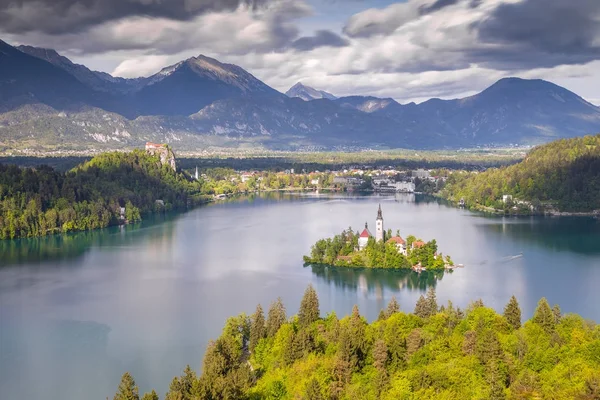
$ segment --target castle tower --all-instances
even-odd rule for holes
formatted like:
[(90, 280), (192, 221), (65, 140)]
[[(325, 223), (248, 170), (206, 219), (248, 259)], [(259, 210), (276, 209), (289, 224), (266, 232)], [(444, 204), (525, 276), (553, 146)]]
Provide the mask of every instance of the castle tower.
[(376, 233), (375, 237), (377, 242), (382, 241), (383, 241), (384, 237), (384, 232), (383, 221), (382, 212), (380, 204), (379, 203), (379, 207), (376, 220)]

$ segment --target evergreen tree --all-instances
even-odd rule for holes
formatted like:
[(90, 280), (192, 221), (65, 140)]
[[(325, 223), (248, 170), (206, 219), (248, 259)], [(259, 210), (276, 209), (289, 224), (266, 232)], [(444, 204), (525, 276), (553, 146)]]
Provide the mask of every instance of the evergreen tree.
[(138, 389), (132, 376), (127, 372), (123, 376), (119, 385), (117, 392), (114, 397), (114, 400), (139, 400), (139, 396)]
[(313, 378), (308, 382), (303, 399), (304, 400), (320, 400), (324, 399), (324, 398), (321, 391), (321, 387), (318, 381), (314, 378)]
[(306, 290), (300, 305), (298, 316), (298, 321), (301, 328), (304, 328), (310, 325), (314, 322), (318, 320), (320, 316), (319, 303), (317, 294), (315, 290), (312, 285), (309, 285)]
[(266, 337), (266, 328), (264, 314), (261, 304), (258, 304), (255, 312), (251, 318), (250, 337), (249, 343), (249, 347), (250, 351), (253, 351), (260, 340)]
[(272, 303), (269, 309), (267, 320), (267, 333), (268, 337), (274, 337), (277, 333), (279, 329), (286, 321), (286, 310), (280, 297), (274, 302)]
[(387, 345), (384, 340), (379, 339), (375, 343), (373, 347), (373, 353), (374, 365), (377, 370), (381, 372), (385, 370), (387, 365), (388, 355)]
[(422, 330), (419, 328), (412, 330), (407, 337), (406, 342), (406, 355), (409, 357), (416, 352), (422, 347), (424, 343), (422, 335)]
[(494, 361), (489, 363), (487, 374), (488, 378), (488, 382), (490, 389), (489, 400), (502, 400), (506, 399), (505, 386), (505, 377), (500, 368), (498, 361)]
[(352, 368), (362, 368), (367, 355), (367, 350), (368, 346), (367, 339), (365, 336), (365, 322), (361, 316), (357, 305), (354, 305), (350, 321), (344, 330), (348, 334), (347, 339), (340, 338), (340, 341), (344, 340), (348, 340), (350, 363)]
[(143, 395), (142, 400), (159, 400), (159, 398), (155, 390), (152, 390), (152, 391)]
[(534, 314), (532, 321), (538, 324), (543, 328), (546, 333), (550, 333), (554, 330), (556, 322), (554, 313), (550, 307), (546, 298), (542, 298), (538, 303), (537, 307)]
[(377, 371), (376, 384), (375, 384), (378, 394), (378, 395), (382, 393), (388, 385), (389, 381), (389, 377), (387, 371), (388, 355), (388, 351), (387, 346), (384, 340), (379, 339), (375, 343), (373, 347), (373, 356), (374, 362), (373, 364)]
[(421, 295), (418, 300), (415, 307), (414, 314), (419, 317), (423, 318), (427, 318), (429, 315), (429, 305), (427, 301), (423, 295)]
[(394, 295), (388, 304), (386, 314), (387, 317), (389, 317), (394, 314), (400, 311), (400, 307)]
[(378, 319), (376, 320), (381, 321), (386, 320), (387, 316), (386, 312), (382, 309), (381, 309), (378, 315)]
[(504, 309), (504, 316), (507, 321), (513, 328), (513, 329), (518, 330), (521, 326), (521, 311), (517, 299), (513, 294)]
[(552, 309), (555, 319), (555, 323), (557, 324), (561, 321), (562, 317), (561, 309), (560, 309), (559, 305), (555, 304)]
[(489, 329), (483, 329), (477, 332), (476, 353), (477, 356), (482, 365), (486, 365), (490, 362), (494, 362), (500, 359), (503, 353), (501, 347), (500, 343), (496, 334), (493, 330)]
[(438, 306), (437, 304), (435, 288), (431, 286), (427, 293), (426, 297), (427, 309), (427, 316), (431, 316), (435, 315), (438, 311)]

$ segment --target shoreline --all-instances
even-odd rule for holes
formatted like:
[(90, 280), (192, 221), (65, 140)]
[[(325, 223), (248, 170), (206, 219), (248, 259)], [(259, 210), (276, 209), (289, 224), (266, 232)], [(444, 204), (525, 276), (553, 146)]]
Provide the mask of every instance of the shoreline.
[(442, 196), (438, 193), (430, 195), (432, 196), (445, 201), (454, 208), (462, 208), (474, 212), (480, 212), (502, 216), (531, 217), (529, 216), (550, 217), (593, 217), (600, 218), (600, 210), (577, 212), (553, 210), (541, 212), (517, 213), (506, 213), (505, 210), (488, 207), (480, 205), (459, 207), (456, 201)]

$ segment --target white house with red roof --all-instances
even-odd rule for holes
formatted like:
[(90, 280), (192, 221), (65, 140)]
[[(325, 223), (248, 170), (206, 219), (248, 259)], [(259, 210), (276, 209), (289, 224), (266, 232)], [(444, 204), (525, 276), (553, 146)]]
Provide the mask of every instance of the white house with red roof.
[(359, 250), (363, 250), (367, 245), (368, 241), (372, 236), (372, 235), (368, 229), (368, 225), (369, 224), (365, 223), (365, 227), (361, 234), (359, 236), (358, 240), (358, 244)]
[(400, 253), (406, 256), (407, 254), (407, 249), (406, 242), (403, 238), (399, 236), (396, 236), (391, 238), (385, 243), (391, 243), (395, 244), (397, 248)]

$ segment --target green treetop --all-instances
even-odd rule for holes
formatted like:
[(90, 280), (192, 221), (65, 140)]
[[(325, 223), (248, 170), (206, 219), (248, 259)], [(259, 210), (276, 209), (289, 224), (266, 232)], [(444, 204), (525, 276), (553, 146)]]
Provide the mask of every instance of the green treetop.
[(537, 324), (539, 324), (547, 333), (551, 333), (554, 330), (556, 322), (556, 317), (548, 303), (547, 298), (542, 298), (538, 303), (537, 307), (534, 314), (532, 321)]
[(320, 316), (319, 305), (318, 297), (316, 292), (312, 285), (309, 285), (306, 290), (302, 299), (298, 315), (299, 322), (300, 328), (306, 327), (318, 320)]
[(509, 324), (515, 329), (519, 329), (521, 326), (521, 311), (517, 299), (513, 294), (510, 299), (504, 310), (504, 316)]
[(114, 400), (139, 400), (139, 396), (138, 389), (132, 376), (127, 372), (123, 374), (123, 375), (117, 391), (114, 397)]
[(279, 329), (286, 321), (286, 310), (280, 297), (274, 302), (270, 306), (268, 313), (267, 322), (267, 333), (268, 337), (272, 337), (276, 334)]
[(267, 329), (265, 323), (264, 313), (261, 305), (260, 304), (256, 306), (256, 310), (251, 319), (250, 335), (249, 346), (250, 351), (253, 351), (256, 346), (260, 340), (266, 337)]

